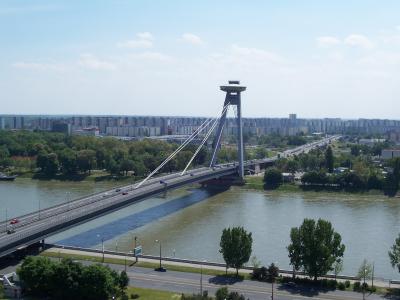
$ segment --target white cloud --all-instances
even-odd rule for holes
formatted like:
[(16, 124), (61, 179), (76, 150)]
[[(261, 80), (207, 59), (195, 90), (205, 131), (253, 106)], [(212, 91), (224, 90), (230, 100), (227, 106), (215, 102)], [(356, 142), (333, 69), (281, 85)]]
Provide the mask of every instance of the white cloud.
[(196, 45), (203, 45), (204, 43), (204, 41), (198, 36), (194, 34), (190, 33), (184, 33), (181, 38), (182, 38), (182, 40), (191, 44)]
[(263, 63), (261, 62), (277, 63), (285, 61), (282, 57), (272, 52), (268, 51), (262, 49), (254, 48), (241, 47), (237, 45), (232, 45), (231, 49), (232, 55), (239, 58), (243, 58), (250, 59), (253, 61)]
[(142, 33), (137, 33), (137, 37), (140, 39), (145, 40), (154, 40), (154, 36), (149, 32), (140, 32)]
[(130, 57), (134, 59), (146, 60), (153, 61), (168, 62), (173, 61), (173, 58), (172, 57), (162, 53), (158, 52), (146, 51), (148, 52), (144, 52), (131, 55)]
[(357, 34), (352, 34), (345, 38), (344, 43), (347, 45), (354, 47), (359, 47), (367, 49), (373, 48), (374, 45), (373, 44), (366, 36)]
[(153, 42), (149, 40), (129, 40), (124, 42), (118, 43), (119, 48), (120, 47), (127, 48), (133, 48), (152, 48), (153, 44)]
[(400, 31), (400, 25), (399, 25), (395, 27), (397, 28), (396, 29)]
[(82, 54), (78, 62), (79, 65), (85, 68), (95, 70), (113, 70), (117, 69), (115, 64), (111, 62), (98, 59), (98, 58), (91, 54)]
[(153, 42), (154, 38), (152, 34), (148, 32), (144, 32), (140, 33), (136, 33), (137, 39), (128, 40), (117, 44), (118, 47), (129, 48), (133, 49), (138, 48), (145, 49), (152, 48), (153, 46)]
[(342, 42), (337, 38), (332, 36), (321, 36), (316, 39), (319, 47), (326, 48), (338, 45)]
[(68, 68), (67, 67), (67, 66), (63, 64), (53, 63), (44, 63), (30, 62), (26, 62), (20, 61), (22, 62), (17, 62), (12, 64), (13, 67), (20, 69), (42, 70), (51, 70), (62, 71)]

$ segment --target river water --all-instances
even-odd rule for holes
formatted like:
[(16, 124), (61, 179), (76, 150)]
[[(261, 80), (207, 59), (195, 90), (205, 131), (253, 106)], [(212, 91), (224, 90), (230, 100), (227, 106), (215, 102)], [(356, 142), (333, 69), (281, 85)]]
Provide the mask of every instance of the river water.
[[(219, 251), (219, 240), (223, 228), (230, 226), (242, 226), (253, 233), (253, 254), (264, 264), (275, 262), (282, 268), (289, 268), (286, 248), (289, 242), (290, 228), (301, 224), (304, 218), (321, 218), (331, 221), (336, 231), (341, 234), (343, 242), (346, 246), (343, 275), (355, 275), (364, 257), (374, 263), (376, 276), (388, 279), (400, 279), (399, 273), (391, 267), (387, 253), (394, 240), (400, 231), (400, 199), (379, 196), (337, 193), (294, 192), (266, 192), (241, 189), (235, 187), (223, 192), (212, 192), (198, 188), (182, 189), (137, 203), (49, 238), (48, 242), (56, 242), (67, 245), (101, 248), (101, 239), (105, 240), (105, 248), (122, 251), (132, 250), (135, 235), (145, 254), (159, 255), (159, 244), (155, 243), (156, 238), (162, 242), (163, 255), (184, 258), (223, 262)], [(111, 182), (78, 182), (42, 181), (26, 179), (18, 179), (14, 182), (0, 182), (0, 219), (4, 219), (6, 207), (8, 218), (36, 210), (39, 206), (43, 208), (81, 196), (106, 189), (115, 184)]]

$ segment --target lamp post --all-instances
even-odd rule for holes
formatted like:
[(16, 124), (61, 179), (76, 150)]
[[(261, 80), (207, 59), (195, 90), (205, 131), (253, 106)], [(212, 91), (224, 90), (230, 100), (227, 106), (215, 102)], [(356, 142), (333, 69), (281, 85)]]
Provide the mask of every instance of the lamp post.
[(200, 295), (203, 295), (203, 263), (207, 261), (206, 260), (202, 260), (201, 264), (200, 283)]
[(364, 267), (363, 285), (363, 289), (362, 287), (363, 293), (363, 300), (365, 300), (365, 282), (367, 269), (365, 268)]
[(68, 206), (68, 210), (71, 210), (70, 203), (70, 193), (68, 190), (66, 193), (66, 201)]
[(161, 272), (165, 272), (165, 270), (162, 266), (162, 244), (160, 240), (155, 240), (156, 243), (159, 243), (159, 268), (156, 269), (156, 270)]
[[(275, 271), (272, 277), (271, 293), (271, 300), (275, 299), (274, 298), (274, 291), (275, 275)], [(273, 265), (277, 268), (276, 265), (277, 267), (277, 263), (276, 261)], [(279, 269), (277, 269), (278, 271), (279, 273)]]
[(8, 214), (7, 208), (5, 208), (5, 231), (7, 232)]
[(40, 196), (38, 199), (38, 218), (40, 221), (40, 213), (41, 209)]
[[(105, 237), (101, 236), (102, 251), (102, 263), (104, 263), (104, 258), (105, 260), (104, 255), (104, 238)], [(97, 236), (98, 237), (100, 238), (100, 236), (98, 233)]]

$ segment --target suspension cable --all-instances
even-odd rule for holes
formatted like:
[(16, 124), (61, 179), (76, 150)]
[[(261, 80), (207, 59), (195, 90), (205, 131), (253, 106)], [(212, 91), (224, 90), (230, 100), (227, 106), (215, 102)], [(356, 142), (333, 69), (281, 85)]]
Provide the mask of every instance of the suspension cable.
[(206, 141), (215, 128), (222, 116), (228, 108), (228, 106), (225, 106), (222, 112), (221, 117), (215, 120), (213, 124), (209, 130), (201, 143), (194, 154), (190, 160), (187, 164), (184, 170), (182, 171), (181, 176), (183, 176), (186, 171), (196, 156), (199, 152)]
[[(221, 130), (216, 140), (215, 147), (213, 151), (213, 152), (210, 163), (209, 167), (211, 168), (212, 167), (215, 155), (217, 155), (218, 148), (217, 150), (217, 148), (220, 142), (223, 130), (225, 126), (225, 122), (227, 122), (227, 120), (225, 119), (223, 124), (222, 125)], [(225, 106), (223, 110), (224, 112), (225, 108)], [(223, 114), (224, 113), (222, 113), (221, 118)], [(229, 102), (228, 105), (230, 104)]]
[[(138, 188), (150, 178), (158, 171), (167, 163), (173, 158), (188, 144), (202, 131), (212, 122), (213, 118), (209, 118), (201, 124), (201, 126), (195, 130), (189, 138), (183, 143), (172, 153), (154, 170), (144, 179), (138, 184), (133, 188), (137, 189)], [(224, 108), (228, 106), (230, 104), (227, 104)]]

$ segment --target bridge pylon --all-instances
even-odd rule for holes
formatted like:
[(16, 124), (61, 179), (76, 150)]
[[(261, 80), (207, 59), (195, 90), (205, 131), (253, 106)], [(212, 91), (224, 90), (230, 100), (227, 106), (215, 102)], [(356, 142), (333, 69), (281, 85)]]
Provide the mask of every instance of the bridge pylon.
[[(228, 82), (228, 85), (220, 86), (220, 90), (226, 92), (224, 104), (224, 108), (228, 105), (231, 106), (236, 106), (237, 110), (237, 114), (236, 118), (237, 122), (237, 131), (238, 153), (238, 160), (239, 164), (238, 171), (238, 175), (242, 180), (244, 177), (244, 172), (243, 155), (244, 157), (243, 148), (244, 150), (243, 143), (242, 125), (241, 110), (241, 92), (247, 90), (245, 86), (240, 85), (240, 81), (233, 80)], [(213, 143), (213, 152), (210, 165), (211, 167), (215, 165), (217, 160), (217, 154), (220, 147), (222, 134), (223, 130), (226, 120), (227, 109), (224, 109), (222, 115), (219, 121), (218, 128), (215, 135)]]

